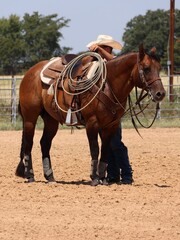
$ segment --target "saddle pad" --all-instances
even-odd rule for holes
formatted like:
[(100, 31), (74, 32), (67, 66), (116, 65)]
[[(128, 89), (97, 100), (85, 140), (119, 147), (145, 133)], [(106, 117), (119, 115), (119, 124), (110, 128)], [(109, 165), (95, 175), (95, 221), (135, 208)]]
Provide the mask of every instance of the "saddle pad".
[(57, 61), (58, 61), (62, 58), (58, 57), (55, 57), (51, 59), (50, 60), (43, 68), (40, 73), (40, 75), (41, 81), (45, 83), (46, 84), (50, 85), (51, 83), (52, 78), (45, 75), (44, 72), (48, 67)]
[(98, 61), (93, 61), (91, 66), (88, 72), (87, 77), (87, 78), (91, 80), (94, 76), (96, 72), (100, 65)]

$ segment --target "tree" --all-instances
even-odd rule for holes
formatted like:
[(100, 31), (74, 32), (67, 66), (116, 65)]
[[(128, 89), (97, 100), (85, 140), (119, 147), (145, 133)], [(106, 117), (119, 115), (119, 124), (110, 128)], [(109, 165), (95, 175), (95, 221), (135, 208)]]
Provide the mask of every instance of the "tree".
[[(122, 51), (124, 53), (132, 51), (137, 51), (138, 49), (139, 44), (143, 42), (145, 46), (145, 48), (149, 50), (150, 49), (154, 46), (157, 48), (157, 51), (159, 55), (163, 60), (162, 62), (166, 65), (167, 61), (167, 52), (169, 33), (169, 11), (159, 10), (159, 9), (156, 11), (147, 11), (146, 15), (144, 16), (140, 15), (136, 17), (135, 17), (130, 21), (127, 23), (123, 37), (124, 45), (124, 47)], [(176, 10), (175, 13), (176, 13), (175, 24), (175, 35), (180, 38), (180, 10)], [(180, 46), (176, 48), (176, 52), (178, 49)]]
[(174, 51), (174, 71), (180, 73), (180, 38), (179, 38), (175, 40)]
[(33, 65), (41, 60), (48, 59), (54, 56), (61, 55), (67, 53), (72, 48), (65, 47), (61, 47), (59, 43), (63, 36), (61, 32), (60, 32), (63, 27), (68, 27), (68, 23), (70, 20), (63, 17), (58, 18), (56, 14), (45, 16), (39, 15), (37, 11), (32, 14), (33, 15), (25, 14), (22, 20), (16, 15), (11, 15), (8, 20), (4, 18), (0, 19), (0, 46), (2, 46), (0, 49), (0, 72), (4, 74), (15, 74), (24, 68), (26, 70)]
[(59, 18), (57, 18), (57, 14), (46, 16), (39, 15), (38, 12), (34, 12), (34, 14), (30, 16), (29, 14), (25, 14), (24, 17), (22, 24), (23, 24), (23, 35), (26, 47), (26, 56), (24, 60), (25, 64), (26, 62), (26, 66), (28, 65), (32, 65), (39, 61), (44, 59), (48, 59), (54, 56), (61, 55), (72, 49), (70, 48), (61, 48), (59, 44), (60, 39), (64, 36), (62, 34), (60, 31), (63, 27), (67, 27), (68, 25), (69, 19), (64, 19), (63, 17)]
[(22, 25), (20, 21), (18, 16), (14, 15), (11, 15), (8, 20), (4, 18), (0, 20), (0, 47), (1, 45), (0, 52), (0, 59), (1, 73), (10, 74), (15, 74), (19, 67), (19, 63), (21, 58), (25, 55), (24, 47), (24, 43), (22, 35), (21, 36)]
[(176, 10), (175, 13), (175, 38), (174, 53), (174, 69), (175, 71), (180, 72), (180, 10)]

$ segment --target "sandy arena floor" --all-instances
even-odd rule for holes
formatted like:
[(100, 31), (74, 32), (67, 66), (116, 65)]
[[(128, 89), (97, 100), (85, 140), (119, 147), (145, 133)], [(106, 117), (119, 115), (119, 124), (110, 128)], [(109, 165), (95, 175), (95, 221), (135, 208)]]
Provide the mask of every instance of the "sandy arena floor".
[(24, 183), (24, 179), (16, 177), (14, 173), (19, 160), (19, 155), (21, 139), (21, 131), (0, 131), (0, 138), (0, 230), (0, 240), (7, 240), (107, 240), (135, 240), (139, 239), (148, 240), (176, 240), (180, 239), (180, 128), (170, 129), (150, 128), (152, 129), (139, 129), (143, 139), (140, 138), (134, 129), (123, 129), (123, 141), (128, 146), (130, 159), (134, 170), (134, 177), (135, 183), (131, 186), (122, 185), (100, 186), (94, 187), (90, 186), (89, 172), (90, 168), (90, 157), (87, 139), (84, 130), (75, 130), (74, 134), (71, 134), (70, 130), (59, 130), (54, 140), (51, 152), (52, 162), (55, 177), (58, 182), (53, 184), (47, 184), (44, 180), (41, 161), (41, 155), (39, 142), (42, 132), (36, 131), (34, 142), (33, 155), (33, 160), (36, 182), (31, 184)]

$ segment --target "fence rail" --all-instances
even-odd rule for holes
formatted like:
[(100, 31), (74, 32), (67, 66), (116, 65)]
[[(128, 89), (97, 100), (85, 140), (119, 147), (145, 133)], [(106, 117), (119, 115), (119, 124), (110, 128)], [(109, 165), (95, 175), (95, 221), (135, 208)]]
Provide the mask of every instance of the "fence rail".
[(13, 124), (15, 124), (17, 119), (18, 111), (19, 93), (19, 87), (22, 77), (0, 77), (0, 122), (10, 122)]
[[(9, 123), (13, 124), (12, 125), (16, 124), (18, 113), (19, 91), (19, 86), (22, 79), (22, 77), (16, 77), (18, 76), (14, 77), (0, 77), (0, 122)], [(160, 109), (158, 112), (158, 118), (161, 119), (180, 118), (180, 75), (176, 75), (175, 77), (174, 75), (173, 94), (173, 99), (174, 99), (173, 103), (169, 101), (170, 97), (170, 93), (169, 92), (170, 86), (168, 80), (169, 78), (166, 76), (161, 76), (163, 83), (167, 93), (165, 98), (160, 104)], [(152, 112), (154, 111), (154, 106), (153, 104), (151, 109), (151, 104), (150, 107), (148, 107), (147, 111)]]

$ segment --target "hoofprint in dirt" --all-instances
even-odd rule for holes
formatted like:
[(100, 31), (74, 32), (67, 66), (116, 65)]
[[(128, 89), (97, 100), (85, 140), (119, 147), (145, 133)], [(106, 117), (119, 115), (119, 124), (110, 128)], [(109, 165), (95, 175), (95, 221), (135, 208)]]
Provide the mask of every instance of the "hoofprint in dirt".
[(1, 131), (0, 138), (1, 147), (0, 156), (0, 213), (1, 217), (0, 226), (0, 239), (5, 240), (38, 240), (43, 239), (64, 240), (83, 240), (95, 239), (100, 240), (104, 239), (115, 240), (117, 239), (134, 240), (140, 239), (175, 240), (180, 238), (180, 183), (179, 179), (180, 173), (180, 128), (173, 128), (169, 129), (161, 128), (153, 128), (149, 129), (140, 129), (142, 140), (138, 135), (134, 129), (123, 129), (123, 140), (129, 150), (129, 154), (134, 172), (134, 178), (135, 182), (132, 186), (126, 185), (116, 185), (91, 187), (90, 182), (89, 173), (90, 157), (87, 138), (84, 130), (75, 130), (72, 135), (70, 129), (66, 130), (59, 130), (57, 135), (54, 140), (51, 151), (52, 159), (52, 165), (57, 183), (52, 184), (48, 184), (44, 181), (41, 156), (41, 152), (39, 143), (42, 133), (41, 131), (36, 131), (34, 140), (33, 157), (33, 163), (36, 182), (28, 184), (24, 183), (24, 180), (16, 177), (15, 172), (16, 167), (19, 160), (19, 155), (21, 140), (21, 131)]

